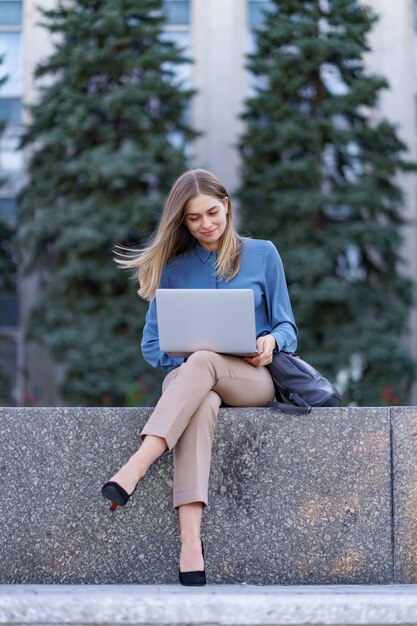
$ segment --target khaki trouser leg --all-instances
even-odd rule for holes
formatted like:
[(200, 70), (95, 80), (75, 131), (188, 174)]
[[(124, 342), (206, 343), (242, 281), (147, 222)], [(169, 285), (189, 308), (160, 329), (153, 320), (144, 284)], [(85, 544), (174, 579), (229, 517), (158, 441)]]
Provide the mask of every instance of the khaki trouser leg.
[(274, 398), (274, 387), (268, 371), (264, 367), (256, 368), (238, 357), (231, 357), (207, 351), (200, 351), (191, 355), (186, 363), (169, 373), (163, 383), (163, 393), (153, 413), (140, 434), (141, 439), (150, 434), (165, 438), (169, 450), (174, 449), (174, 507), (200, 500), (207, 507), (208, 480), (210, 469), (212, 441), (217, 418), (218, 409), (222, 400), (230, 406), (262, 406)]

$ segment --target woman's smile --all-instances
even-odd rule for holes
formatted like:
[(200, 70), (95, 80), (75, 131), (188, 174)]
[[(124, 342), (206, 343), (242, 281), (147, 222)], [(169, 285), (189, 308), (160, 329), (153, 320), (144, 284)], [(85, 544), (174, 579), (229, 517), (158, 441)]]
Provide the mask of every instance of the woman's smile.
[(203, 231), (201, 234), (204, 236), (209, 236), (213, 234), (217, 229), (218, 228), (214, 228), (209, 231)]

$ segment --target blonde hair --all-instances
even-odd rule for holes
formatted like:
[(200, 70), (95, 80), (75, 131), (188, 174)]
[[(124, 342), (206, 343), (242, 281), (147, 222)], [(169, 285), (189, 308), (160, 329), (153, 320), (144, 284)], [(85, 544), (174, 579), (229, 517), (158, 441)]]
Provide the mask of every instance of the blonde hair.
[[(228, 195), (226, 189), (215, 175), (205, 169), (194, 169), (186, 172), (177, 179), (168, 195), (159, 223), (155, 232), (147, 246), (139, 250), (135, 250), (121, 246), (115, 247), (130, 253), (126, 254), (113, 250), (117, 256), (113, 259), (123, 269), (135, 268), (139, 284), (138, 295), (147, 300), (152, 300), (159, 285), (163, 268), (170, 259), (194, 247), (196, 241), (184, 223), (185, 210), (189, 202), (200, 194), (205, 194), (217, 197), (223, 202)], [(232, 205), (229, 198), (228, 211), (226, 217), (226, 227), (220, 239), (217, 258), (216, 270), (219, 277), (227, 281), (232, 279), (238, 272), (240, 267), (240, 258), (241, 240), (233, 225)]]

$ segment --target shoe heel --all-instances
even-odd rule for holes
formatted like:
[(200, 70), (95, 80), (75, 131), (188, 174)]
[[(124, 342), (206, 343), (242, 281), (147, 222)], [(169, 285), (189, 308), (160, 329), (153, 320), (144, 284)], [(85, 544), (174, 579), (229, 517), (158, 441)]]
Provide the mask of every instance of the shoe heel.
[[(205, 566), (203, 571), (180, 572), (178, 568), (179, 576), (179, 581), (181, 585), (188, 586), (202, 586), (206, 585), (206, 579)], [(203, 542), (201, 539), (202, 553), (204, 559), (204, 547)]]
[(109, 481), (102, 486), (101, 492), (102, 496), (107, 499), (111, 501), (111, 511), (115, 511), (119, 506), (125, 506), (129, 500), (131, 496), (136, 491), (138, 484), (136, 486), (132, 494), (128, 494), (119, 484), (113, 481)]

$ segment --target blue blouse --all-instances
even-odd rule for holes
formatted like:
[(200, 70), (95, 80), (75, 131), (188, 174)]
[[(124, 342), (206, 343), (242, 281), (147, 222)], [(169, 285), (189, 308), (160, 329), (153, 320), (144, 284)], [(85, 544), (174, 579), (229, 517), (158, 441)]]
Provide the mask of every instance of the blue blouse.
[[(256, 330), (257, 338), (264, 332), (274, 335), (279, 350), (293, 353), (296, 349), (298, 333), (291, 307), (282, 261), (276, 248), (272, 242), (258, 239), (242, 238), (240, 270), (234, 278), (225, 283), (216, 273), (217, 251), (210, 251), (200, 246), (197, 241), (192, 249), (170, 260), (163, 269), (160, 284), (160, 288), (202, 288), (225, 289), (248, 288), (254, 290)], [(160, 351), (159, 342), (155, 298), (150, 303), (146, 317), (141, 346), (143, 356), (153, 367), (161, 367), (168, 370), (179, 366), (184, 362), (184, 358), (174, 358)]]

